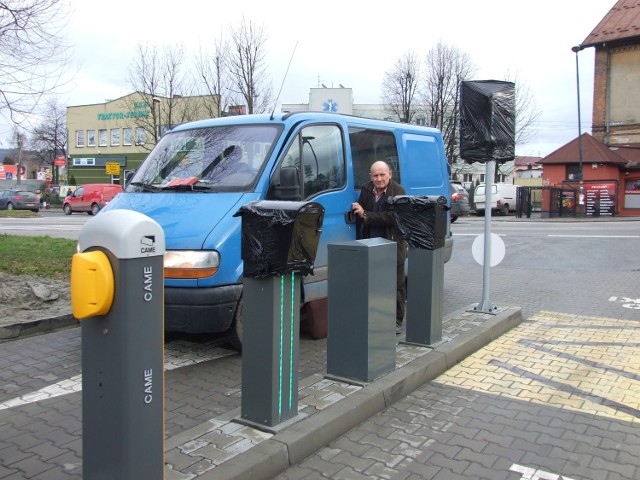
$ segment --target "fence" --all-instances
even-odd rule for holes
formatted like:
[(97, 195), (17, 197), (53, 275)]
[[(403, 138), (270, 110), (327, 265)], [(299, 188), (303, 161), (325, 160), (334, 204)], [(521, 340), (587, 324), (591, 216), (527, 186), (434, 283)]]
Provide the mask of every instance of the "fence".
[(563, 185), (563, 187), (539, 187), (521, 186), (518, 190), (518, 196), (516, 208), (516, 215), (519, 219), (523, 217), (530, 218), (576, 217), (577, 210), (577, 205), (578, 193), (577, 188), (570, 185)]

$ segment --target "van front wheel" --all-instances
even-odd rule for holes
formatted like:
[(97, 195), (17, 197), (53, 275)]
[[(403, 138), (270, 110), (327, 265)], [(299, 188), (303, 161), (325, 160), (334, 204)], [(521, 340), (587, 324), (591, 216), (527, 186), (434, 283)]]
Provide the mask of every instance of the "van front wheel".
[(504, 204), (502, 208), (502, 212), (501, 212), (503, 216), (508, 216), (509, 212), (509, 206), (508, 204)]
[(243, 307), (243, 295), (241, 295), (238, 301), (235, 314), (228, 334), (227, 339), (233, 348), (240, 352), (242, 351), (243, 329), (242, 313)]

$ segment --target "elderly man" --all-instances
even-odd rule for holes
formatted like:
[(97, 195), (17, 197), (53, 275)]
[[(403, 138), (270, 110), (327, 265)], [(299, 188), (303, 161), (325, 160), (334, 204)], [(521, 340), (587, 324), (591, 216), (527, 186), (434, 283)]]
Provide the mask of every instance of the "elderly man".
[(362, 188), (357, 202), (352, 203), (352, 209), (357, 217), (357, 239), (380, 237), (397, 242), (397, 291), (396, 314), (396, 334), (400, 334), (405, 313), (406, 291), (404, 268), (404, 263), (407, 253), (407, 244), (399, 235), (393, 213), (388, 209), (387, 198), (399, 195), (405, 195), (406, 193), (403, 187), (392, 179), (392, 171), (385, 161), (376, 161), (370, 168), (371, 181)]

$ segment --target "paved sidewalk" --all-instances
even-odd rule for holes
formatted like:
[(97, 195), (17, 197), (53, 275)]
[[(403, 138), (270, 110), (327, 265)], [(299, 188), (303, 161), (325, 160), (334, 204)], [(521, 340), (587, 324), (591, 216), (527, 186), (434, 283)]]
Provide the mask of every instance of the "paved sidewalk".
[(231, 411), (166, 440), (165, 449), (165, 480), (207, 479), (271, 479), (369, 418), (382, 411), (428, 381), (436, 377), (482, 347), (523, 321), (520, 308), (503, 308), (492, 314), (476, 312), (470, 307), (443, 319), (443, 342), (432, 347), (421, 347), (399, 343), (396, 352), (396, 370), (368, 384), (356, 385), (325, 378), (320, 373), (299, 381), (299, 414), (279, 430), (277, 426), (270, 432), (258, 430), (233, 421), (240, 415), (240, 408)]
[(640, 472), (640, 317), (624, 319), (540, 311), (431, 381), (426, 383), (379, 414), (361, 424), (279, 476), (275, 480), (323, 479), (376, 480), (396, 479), (465, 480), (638, 480)]

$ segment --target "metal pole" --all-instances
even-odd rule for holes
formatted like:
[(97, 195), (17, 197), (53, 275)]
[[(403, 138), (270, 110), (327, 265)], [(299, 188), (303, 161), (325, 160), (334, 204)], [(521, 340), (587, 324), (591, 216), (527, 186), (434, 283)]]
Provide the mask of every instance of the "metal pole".
[(484, 246), (483, 273), (483, 288), (482, 301), (475, 309), (485, 312), (492, 312), (492, 307), (489, 300), (490, 280), (491, 246), (491, 216), (492, 194), (492, 188), (495, 171), (495, 160), (486, 161), (485, 182), (485, 193)]
[(578, 135), (579, 157), (579, 191), (578, 196), (579, 216), (583, 216), (583, 203), (582, 199), (583, 189), (583, 159), (581, 133), (582, 135), (581, 126), (581, 110), (580, 93), (579, 70), (578, 52), (582, 50), (582, 46), (578, 45), (571, 48), (575, 54), (576, 64), (576, 75), (577, 97), (578, 125)]

